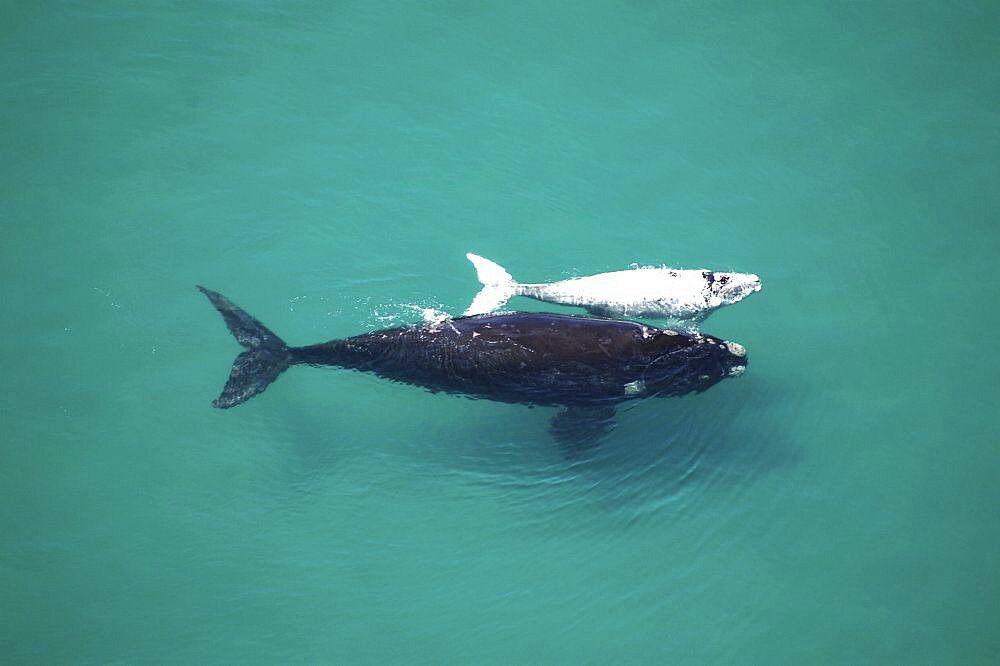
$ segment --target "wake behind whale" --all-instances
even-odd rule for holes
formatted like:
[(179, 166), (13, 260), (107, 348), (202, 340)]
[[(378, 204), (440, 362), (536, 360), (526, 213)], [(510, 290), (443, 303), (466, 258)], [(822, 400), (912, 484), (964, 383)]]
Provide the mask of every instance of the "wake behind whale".
[(388, 329), (301, 347), (292, 347), (221, 294), (199, 287), (220, 313), (232, 334), (246, 350), (237, 356), (224, 389), (212, 405), (224, 409), (236, 406), (262, 392), (291, 365), (333, 366), (377, 374), (381, 377), (434, 390), (511, 403), (566, 406), (553, 422), (553, 432), (576, 436), (604, 428), (618, 403), (643, 397), (675, 396), (704, 391), (725, 378), (742, 374), (748, 364), (743, 346), (699, 333), (684, 334), (631, 322), (541, 313), (512, 313), (456, 318)]

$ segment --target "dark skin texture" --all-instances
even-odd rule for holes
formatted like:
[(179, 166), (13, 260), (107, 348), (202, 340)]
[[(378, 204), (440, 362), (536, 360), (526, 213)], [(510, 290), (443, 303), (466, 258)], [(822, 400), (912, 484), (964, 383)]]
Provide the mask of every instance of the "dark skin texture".
[(541, 313), (513, 313), (476, 316), (384, 330), (304, 347), (289, 347), (280, 337), (219, 293), (200, 287), (222, 316), (231, 333), (245, 350), (233, 361), (229, 379), (214, 406), (225, 409), (235, 407), (263, 391), (292, 364), (341, 366), (440, 391), (515, 403), (607, 409), (624, 400), (657, 395), (670, 396), (703, 391), (746, 364), (746, 358), (732, 353), (723, 341), (709, 336), (662, 330), (632, 322)]
[(747, 361), (729, 352), (721, 339), (668, 332), (631, 322), (540, 313), (511, 313), (463, 318), (386, 330), (291, 350), (293, 363), (349, 367), (434, 390), (467, 394), (499, 401), (548, 405), (601, 405), (649, 395), (677, 395), (706, 389), (728, 375), (731, 368)]

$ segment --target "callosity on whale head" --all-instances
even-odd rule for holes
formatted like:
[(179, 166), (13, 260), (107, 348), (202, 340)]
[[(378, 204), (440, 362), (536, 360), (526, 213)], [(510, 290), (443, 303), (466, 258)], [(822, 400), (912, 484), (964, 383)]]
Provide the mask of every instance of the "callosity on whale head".
[(706, 299), (711, 307), (719, 307), (736, 303), (753, 293), (761, 290), (761, 279), (754, 274), (723, 272), (705, 270), (701, 273), (706, 283)]

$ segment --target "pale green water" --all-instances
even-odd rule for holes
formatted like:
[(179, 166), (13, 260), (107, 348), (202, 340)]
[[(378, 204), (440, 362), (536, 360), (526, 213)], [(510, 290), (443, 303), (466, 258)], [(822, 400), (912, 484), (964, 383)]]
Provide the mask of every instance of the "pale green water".
[[(998, 14), (995, 3), (773, 4), (633, 2), (580, 4), (344, 3), (5, 3), (0, 10), (0, 182), (3, 441), (0, 469), (0, 661), (7, 663), (995, 663), (998, 651), (998, 304), (1000, 105)], [(344, 371), (295, 368), (254, 401), (226, 413), (210, 408), (238, 348), (194, 284), (218, 288), (293, 343), (310, 343), (419, 318), (419, 307), (461, 312), (478, 289), (464, 252), (495, 258), (520, 279), (538, 281), (624, 268), (632, 262), (757, 272), (765, 290), (708, 320), (706, 331), (747, 345), (749, 372), (695, 397), (644, 402), (620, 414), (618, 427), (593, 460), (565, 461), (546, 433), (551, 410), (463, 400)]]

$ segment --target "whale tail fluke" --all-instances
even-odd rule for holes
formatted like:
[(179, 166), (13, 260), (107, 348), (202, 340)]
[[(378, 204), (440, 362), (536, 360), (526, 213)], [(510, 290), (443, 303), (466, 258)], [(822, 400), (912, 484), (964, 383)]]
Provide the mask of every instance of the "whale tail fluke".
[(236, 357), (228, 380), (221, 394), (212, 404), (217, 408), (226, 409), (237, 405), (264, 391), (293, 361), (291, 352), (286, 343), (250, 315), (217, 292), (199, 286), (222, 316), (229, 330), (246, 350)]
[(476, 267), (478, 281), (484, 285), (464, 314), (466, 316), (488, 313), (500, 308), (512, 297), (516, 295), (518, 285), (506, 270), (494, 262), (472, 253), (467, 253), (467, 258)]

